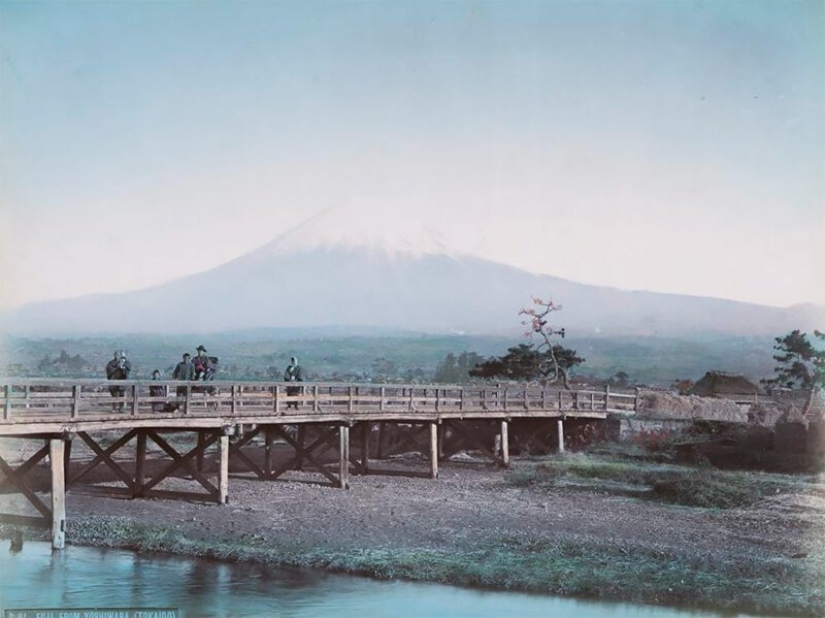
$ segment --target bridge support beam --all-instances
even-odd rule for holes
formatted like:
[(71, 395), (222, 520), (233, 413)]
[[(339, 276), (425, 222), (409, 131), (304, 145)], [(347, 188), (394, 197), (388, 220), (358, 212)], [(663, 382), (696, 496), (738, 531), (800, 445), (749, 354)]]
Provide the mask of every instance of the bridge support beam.
[(343, 489), (349, 489), (349, 426), (342, 423), (339, 427), (339, 486)]
[(509, 449), (509, 421), (503, 419), (500, 426), (500, 462), (503, 467), (508, 467), (510, 462)]
[(204, 455), (205, 445), (207, 438), (206, 432), (202, 431), (197, 431), (197, 443), (198, 453), (196, 456), (196, 467), (199, 473), (204, 471)]
[(264, 473), (266, 479), (271, 478), (272, 474), (272, 456), (273, 432), (271, 426), (266, 426), (264, 429), (265, 442), (264, 453)]
[(135, 474), (135, 481), (132, 492), (132, 497), (143, 497), (143, 488), (145, 484), (145, 465), (146, 457), (147, 435), (145, 430), (139, 429), (137, 432), (136, 457)]
[(438, 465), (439, 453), (438, 442), (439, 424), (433, 422), (429, 423), (430, 435), (430, 478), (434, 479), (438, 477)]
[(51, 517), (52, 549), (63, 549), (65, 545), (66, 511), (65, 441), (59, 439), (49, 439), (49, 452), (51, 472)]
[(228, 483), (229, 461), (229, 436), (224, 433), (220, 438), (219, 449), (220, 453), (219, 458), (219, 487), (218, 500), (219, 504), (228, 504)]
[(368, 474), (369, 468), (370, 444), (370, 440), (372, 427), (372, 423), (369, 421), (361, 422), (361, 444), (362, 448), (361, 452), (360, 469), (360, 474), (364, 475)]
[(297, 442), (300, 448), (297, 448), (298, 456), (295, 462), (294, 469), (298, 471), (303, 470), (303, 464), (305, 448), (306, 432), (306, 425), (300, 424), (297, 428)]
[(565, 450), (564, 440), (563, 425), (563, 421), (560, 417), (557, 421), (558, 446), (558, 452), (562, 454)]

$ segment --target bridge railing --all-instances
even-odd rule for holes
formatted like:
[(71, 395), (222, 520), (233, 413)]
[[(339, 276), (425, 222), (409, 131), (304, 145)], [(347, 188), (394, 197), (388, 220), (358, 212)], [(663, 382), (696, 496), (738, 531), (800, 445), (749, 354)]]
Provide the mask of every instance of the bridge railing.
[(542, 412), (568, 412), (633, 413), (639, 398), (633, 393), (619, 393), (608, 390), (564, 390), (527, 384), (465, 385), (417, 384), (380, 384), (305, 382), (300, 383), (211, 381), (201, 382), (129, 380), (0, 378), (0, 424), (41, 420), (56, 421), (122, 419), (124, 414), (143, 417), (246, 416), (334, 415), (364, 414), (413, 416), (419, 414), (507, 413), (516, 416)]

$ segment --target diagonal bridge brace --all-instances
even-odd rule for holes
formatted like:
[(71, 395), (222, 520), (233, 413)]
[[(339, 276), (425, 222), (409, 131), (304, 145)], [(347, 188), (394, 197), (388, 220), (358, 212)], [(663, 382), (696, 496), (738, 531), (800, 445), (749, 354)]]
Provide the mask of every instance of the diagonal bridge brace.
[(460, 424), (452, 420), (444, 420), (445, 428), (449, 428), (452, 433), (451, 439), (449, 445), (445, 439), (443, 454), (440, 459), (447, 460), (460, 450), (462, 446), (474, 447), (482, 452), (494, 462), (498, 464), (502, 463), (501, 459), (486, 442), (476, 429), (467, 423)]
[(258, 425), (255, 429), (245, 434), (241, 439), (234, 443), (229, 442), (229, 451), (230, 457), (234, 455), (250, 470), (260, 479), (267, 479), (268, 475), (266, 471), (259, 466), (248, 456), (243, 452), (242, 448), (250, 442), (261, 433), (262, 427)]
[(110, 457), (118, 450), (127, 444), (131, 439), (137, 435), (137, 430), (132, 429), (122, 437), (104, 450), (85, 432), (78, 432), (78, 435), (83, 441), (96, 455), (94, 459), (83, 467), (73, 475), (68, 478), (67, 486), (75, 483), (81, 478), (87, 474), (101, 463), (105, 463), (124, 483), (129, 490), (134, 490), (135, 484), (131, 476), (119, 465)]
[[(210, 436), (183, 455), (178, 452), (153, 430), (147, 430), (145, 434), (172, 458), (173, 462), (160, 472), (149, 482), (137, 488), (138, 494), (148, 496), (151, 489), (168, 477), (179, 468), (185, 468), (190, 475), (202, 486), (207, 490), (211, 498), (219, 499), (220, 493), (219, 488), (215, 486), (192, 464), (192, 460), (219, 439), (221, 432), (213, 432)], [(202, 494), (186, 493), (187, 497), (202, 497)], [(184, 492), (172, 492), (183, 497)], [(152, 493), (163, 493), (155, 489)]]
[[(286, 466), (293, 465), (299, 470), (304, 457), (319, 468), (323, 474), (326, 467), (319, 463), (310, 451), (323, 445), (317, 442), (308, 448), (304, 447), (303, 431), (304, 427), (300, 425), (298, 437), (294, 439), (279, 426), (269, 427), (259, 426), (247, 433), (238, 441), (229, 443), (230, 454), (238, 459), (261, 480), (276, 478), (281, 475), (283, 471), (277, 473), (273, 476), (271, 462), (271, 446), (272, 438), (276, 435), (280, 435), (296, 450), (296, 454)], [(264, 453), (265, 457), (264, 467), (262, 468), (241, 449), (263, 432), (267, 439), (267, 446)], [(328, 440), (329, 444), (325, 449), (318, 454), (318, 457), (334, 446), (334, 442)], [(338, 485), (339, 480), (329, 473), (326, 477)], [(361, 465), (353, 456), (348, 460), (355, 466)]]
[(47, 444), (15, 469), (0, 456), (0, 470), (6, 477), (0, 484), (0, 490), (10, 485), (14, 486), (20, 491), (42, 516), (42, 519), (10, 515), (0, 514), (0, 520), (10, 523), (32, 523), (48, 525), (51, 520), (52, 510), (38, 497), (25, 480), (25, 475), (49, 453), (49, 445)]
[[(275, 432), (297, 451), (295, 456), (272, 473), (270, 478), (275, 479), (301, 462), (305, 458), (335, 486), (341, 486), (345, 482), (328, 471), (324, 465), (317, 458), (334, 447), (334, 439), (338, 431), (338, 427), (334, 426), (328, 429), (319, 437), (307, 447), (301, 445), (279, 426), (275, 426)], [(317, 454), (313, 454), (314, 450), (323, 448)]]
[(411, 452), (420, 453), (425, 456), (429, 455), (429, 445), (426, 441), (422, 445), (418, 440), (419, 436), (426, 433), (429, 427), (429, 423), (409, 423), (410, 427), (403, 429), (400, 424), (396, 424), (394, 436), (398, 438), (398, 442), (392, 445), (383, 445), (379, 439), (379, 459), (387, 451), (398, 453), (403, 452), (403, 448), (409, 448)]

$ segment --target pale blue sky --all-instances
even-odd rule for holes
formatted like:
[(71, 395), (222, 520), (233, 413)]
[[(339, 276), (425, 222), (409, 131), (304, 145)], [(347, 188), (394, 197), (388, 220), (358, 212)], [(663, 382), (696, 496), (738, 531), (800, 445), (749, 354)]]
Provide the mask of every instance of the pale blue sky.
[(824, 2), (378, 2), (344, 3), (240, 2), (2, 2), (0, 6), (0, 122), (2, 154), (2, 307), (45, 298), (143, 287), (209, 268), (245, 253), (326, 207), (364, 199), (394, 209), (416, 209), (436, 223), (456, 247), (511, 264), (588, 283), (722, 297), (778, 305), (825, 300), (825, 17)]

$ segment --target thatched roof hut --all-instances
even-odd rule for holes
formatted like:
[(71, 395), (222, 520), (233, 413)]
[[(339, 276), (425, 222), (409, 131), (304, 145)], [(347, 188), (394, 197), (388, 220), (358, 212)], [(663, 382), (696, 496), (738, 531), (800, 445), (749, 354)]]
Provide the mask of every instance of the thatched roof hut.
[(719, 371), (709, 371), (690, 389), (689, 393), (697, 396), (708, 397), (738, 395), (751, 395), (758, 392), (758, 387), (743, 376)]

